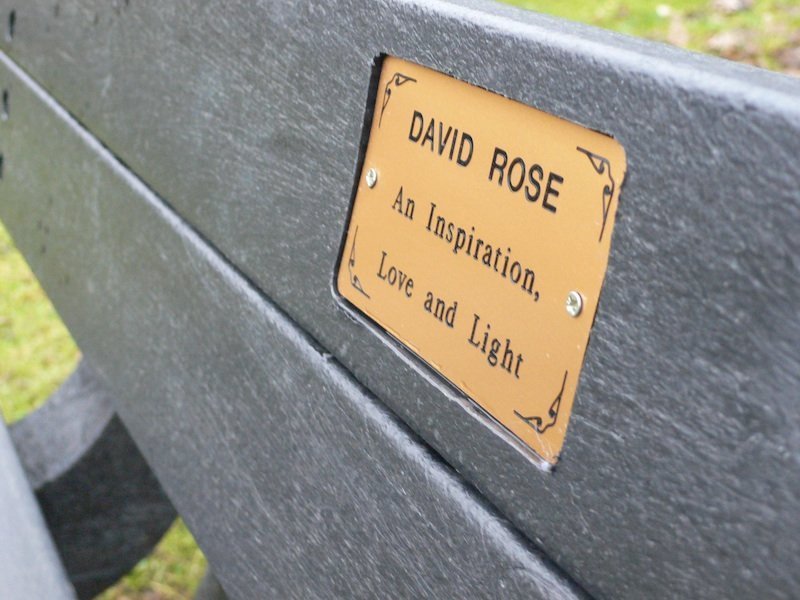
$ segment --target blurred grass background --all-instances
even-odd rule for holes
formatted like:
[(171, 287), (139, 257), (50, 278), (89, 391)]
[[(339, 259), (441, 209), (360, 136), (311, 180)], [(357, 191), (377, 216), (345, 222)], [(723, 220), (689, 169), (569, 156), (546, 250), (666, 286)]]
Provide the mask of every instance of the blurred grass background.
[[(545, 13), (736, 60), (800, 76), (800, 0), (675, 0), (671, 2), (643, 0), (602, 0), (594, 2), (575, 0), (505, 0), (511, 4)], [(67, 377), (79, 360), (79, 351), (0, 223), (0, 411), (9, 423), (19, 419), (46, 399)], [(177, 600), (191, 597), (205, 569), (205, 559), (180, 519), (171, 529), (151, 556), (141, 561), (128, 576), (100, 597), (104, 600)]]
[(668, 2), (644, 0), (604, 0), (593, 2), (582, 2), (574, 0), (504, 0), (510, 4), (628, 34), (668, 43), (681, 47), (800, 76), (800, 0), (673, 0)]

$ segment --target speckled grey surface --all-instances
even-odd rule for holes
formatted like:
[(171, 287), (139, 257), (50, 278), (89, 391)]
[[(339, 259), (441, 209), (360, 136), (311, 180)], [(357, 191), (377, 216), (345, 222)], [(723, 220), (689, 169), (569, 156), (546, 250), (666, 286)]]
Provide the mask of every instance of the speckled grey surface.
[[(800, 250), (800, 81), (483, 2), (396, 1), (204, 2), (144, 0), (112, 3), (90, 0), (62, 3), (57, 14), (50, 0), (31, 0), (16, 8), (16, 35), (6, 46), (11, 55), (245, 275), (513, 521), (528, 537), (597, 597), (794, 597), (800, 593), (800, 335), (798, 254)], [(331, 283), (355, 174), (371, 65), (381, 52), (413, 60), (617, 137), (627, 151), (629, 171), (621, 198), (608, 275), (561, 461), (555, 473), (543, 473), (455, 392), (376, 329), (347, 313), (332, 294)]]
[(114, 410), (107, 388), (88, 364), (84, 360), (72, 375), (40, 408), (14, 424), (10, 429), (11, 439), (36, 497), (69, 579), (80, 599), (90, 599), (114, 583), (150, 552), (176, 518), (175, 510)]
[(0, 597), (9, 600), (28, 600), (34, 598), (44, 598), (56, 600), (75, 600), (75, 595), (68, 581), (37, 503), (14, 449), (5, 424), (0, 417)]
[(502, 597), (576, 600), (586, 596), (430, 449), (360, 385), (337, 362), (263, 296), (81, 128), (29, 82), (1, 53), (0, 88), (11, 90), (11, 117), (0, 126), (5, 171), (0, 186), (0, 215), (41, 280), (84, 353), (112, 393), (119, 414), (203, 548), (230, 598), (433, 598)]

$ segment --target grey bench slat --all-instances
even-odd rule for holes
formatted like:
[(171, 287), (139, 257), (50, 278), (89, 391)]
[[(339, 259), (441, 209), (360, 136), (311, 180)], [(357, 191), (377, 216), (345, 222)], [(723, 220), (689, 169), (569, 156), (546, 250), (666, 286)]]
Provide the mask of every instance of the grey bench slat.
[[(0, 214), (87, 357), (112, 387), (116, 408), (179, 511), (197, 537), (227, 593), (233, 598), (290, 597), (464, 597), (581, 598), (586, 596), (350, 376), (254, 288), (7, 59), (0, 54), (0, 84), (13, 89), (14, 112), (4, 130), (5, 169), (0, 192)], [(41, 240), (39, 223), (48, 223), (47, 241)]]
[(6, 426), (0, 417), (0, 597), (9, 600), (25, 600), (38, 599), (67, 600), (76, 598), (67, 579), (43, 518), (10, 439)]

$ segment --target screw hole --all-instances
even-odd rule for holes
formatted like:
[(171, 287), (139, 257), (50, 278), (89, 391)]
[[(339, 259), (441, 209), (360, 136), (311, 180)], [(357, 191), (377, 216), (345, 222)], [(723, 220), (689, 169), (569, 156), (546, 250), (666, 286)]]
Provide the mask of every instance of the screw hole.
[(8, 120), (9, 116), (9, 92), (6, 88), (2, 92), (2, 104), (0, 112), (0, 117), (3, 121)]
[(16, 11), (12, 10), (9, 14), (8, 18), (7, 39), (10, 42), (13, 38), (15, 33), (16, 19)]

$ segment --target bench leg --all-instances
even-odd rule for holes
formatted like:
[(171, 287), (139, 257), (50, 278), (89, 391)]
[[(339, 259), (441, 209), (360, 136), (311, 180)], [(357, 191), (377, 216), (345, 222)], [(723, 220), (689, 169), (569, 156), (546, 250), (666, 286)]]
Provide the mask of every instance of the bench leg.
[(150, 552), (178, 515), (114, 410), (113, 405), (100, 376), (84, 361), (67, 381), (42, 407), (11, 427), (11, 436), (24, 469), (39, 502), (45, 519), (68, 575), (80, 598), (91, 598), (114, 583)]

